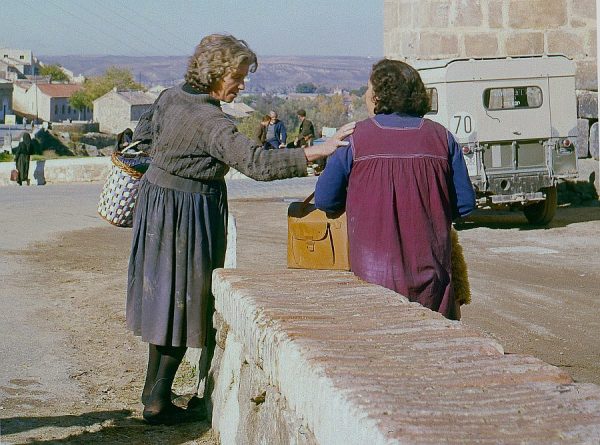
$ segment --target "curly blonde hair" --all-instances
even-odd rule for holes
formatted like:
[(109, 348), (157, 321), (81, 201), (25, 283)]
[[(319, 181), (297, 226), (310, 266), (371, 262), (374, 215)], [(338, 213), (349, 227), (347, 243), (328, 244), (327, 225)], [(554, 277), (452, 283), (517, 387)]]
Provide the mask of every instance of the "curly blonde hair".
[(230, 70), (235, 71), (241, 64), (249, 64), (249, 72), (255, 72), (258, 66), (256, 54), (252, 51), (244, 40), (238, 39), (231, 35), (216, 34), (212, 34), (203, 38), (196, 48), (194, 54), (189, 58), (188, 67), (185, 77), (186, 82), (196, 89), (203, 92), (210, 92), (211, 88)]

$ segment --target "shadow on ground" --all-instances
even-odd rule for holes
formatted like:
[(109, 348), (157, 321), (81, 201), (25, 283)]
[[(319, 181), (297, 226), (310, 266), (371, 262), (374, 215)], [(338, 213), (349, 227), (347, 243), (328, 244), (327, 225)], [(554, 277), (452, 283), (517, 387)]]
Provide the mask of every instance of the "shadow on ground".
[(524, 231), (541, 230), (551, 230), (557, 228), (565, 227), (571, 224), (600, 220), (600, 201), (595, 200), (593, 201), (587, 201), (582, 205), (577, 205), (570, 203), (560, 203), (555, 216), (551, 222), (545, 226), (533, 225), (527, 221), (522, 211), (517, 209), (511, 210), (502, 210), (478, 209), (466, 218), (456, 223), (455, 228), (460, 231), (483, 227), (494, 229), (516, 229)]
[(492, 210), (488, 209), (478, 209), (466, 218), (458, 222), (455, 226), (457, 230), (465, 230), (482, 227), (497, 229), (542, 230), (563, 227), (575, 223), (600, 220), (600, 205), (599, 196), (594, 183), (596, 179), (596, 172), (591, 172), (588, 179), (583, 181), (562, 181), (557, 186), (558, 209), (554, 218), (547, 226), (532, 225), (528, 223), (521, 209)]
[(557, 187), (558, 201), (559, 205), (564, 204), (568, 204), (576, 206), (587, 206), (598, 200), (598, 193), (594, 184), (596, 176), (596, 172), (592, 172), (587, 181), (565, 181), (558, 184)]
[[(203, 443), (196, 441), (211, 428), (207, 421), (193, 422), (171, 426), (150, 426), (140, 418), (132, 417), (134, 413), (130, 410), (113, 410), (82, 413), (78, 415), (72, 415), (37, 417), (16, 417), (0, 419), (1, 433), (0, 439), (4, 439), (9, 443), (46, 444), (89, 444), (94, 443), (135, 445), (139, 444), (158, 443), (162, 444)], [(49, 439), (35, 440), (39, 436), (34, 430), (41, 428), (51, 429), (55, 428), (62, 430), (62, 437), (65, 433), (65, 428), (73, 428), (74, 432), (64, 437), (56, 438), (51, 438), (52, 434), (44, 434)], [(28, 439), (27, 432), (31, 432)]]

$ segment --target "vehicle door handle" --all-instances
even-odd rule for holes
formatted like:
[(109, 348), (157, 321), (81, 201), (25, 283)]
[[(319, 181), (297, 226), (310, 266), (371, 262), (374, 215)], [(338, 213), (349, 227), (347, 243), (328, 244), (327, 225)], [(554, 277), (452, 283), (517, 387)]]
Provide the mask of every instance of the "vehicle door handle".
[(519, 136), (521, 135), (521, 132), (517, 130), (513, 130), (513, 134)]

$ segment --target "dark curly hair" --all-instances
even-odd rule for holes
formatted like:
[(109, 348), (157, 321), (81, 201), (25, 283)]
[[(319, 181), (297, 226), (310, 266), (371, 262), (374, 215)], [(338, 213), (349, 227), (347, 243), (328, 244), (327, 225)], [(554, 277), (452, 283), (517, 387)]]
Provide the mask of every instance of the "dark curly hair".
[(373, 65), (372, 71), (369, 79), (372, 85), (375, 104), (375, 114), (390, 114), (396, 112), (419, 116), (422, 116), (430, 110), (429, 98), (424, 85), (417, 70), (403, 61), (384, 59)]

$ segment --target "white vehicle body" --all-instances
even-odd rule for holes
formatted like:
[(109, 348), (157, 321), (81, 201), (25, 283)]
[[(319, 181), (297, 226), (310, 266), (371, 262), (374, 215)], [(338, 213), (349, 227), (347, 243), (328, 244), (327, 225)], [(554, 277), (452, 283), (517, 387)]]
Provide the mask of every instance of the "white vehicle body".
[(493, 205), (506, 204), (522, 206), (530, 222), (544, 224), (552, 219), (556, 206), (556, 184), (558, 180), (577, 177), (577, 159), (575, 147), (577, 136), (577, 109), (575, 87), (575, 63), (563, 55), (504, 58), (439, 60), (418, 62), (416, 66), (432, 98), (432, 111), (425, 116), (442, 124), (451, 131), (462, 146), (465, 159), (480, 205)]

